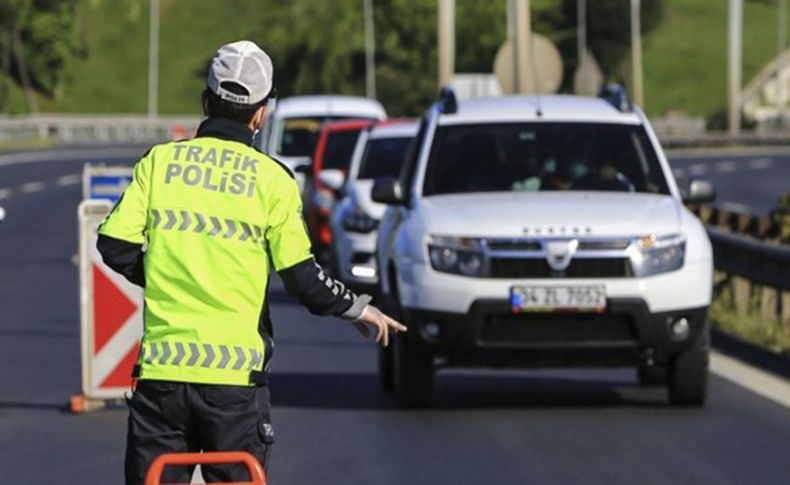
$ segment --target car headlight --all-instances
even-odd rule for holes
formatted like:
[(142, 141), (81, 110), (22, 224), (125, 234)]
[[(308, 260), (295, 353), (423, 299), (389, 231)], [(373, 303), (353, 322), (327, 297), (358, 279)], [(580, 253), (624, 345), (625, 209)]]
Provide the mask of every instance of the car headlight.
[(377, 220), (371, 217), (363, 210), (354, 203), (342, 216), (342, 224), (345, 229), (351, 232), (364, 233), (369, 233), (377, 228), (378, 224)]
[(467, 276), (482, 276), (485, 271), (485, 264), (479, 240), (470, 238), (431, 236), (428, 240), (428, 249), (431, 266), (437, 271)]
[(685, 236), (677, 235), (659, 237), (653, 236), (647, 236), (640, 239), (632, 246), (631, 258), (635, 277), (640, 277), (654, 275), (679, 269), (683, 266), (685, 254)]

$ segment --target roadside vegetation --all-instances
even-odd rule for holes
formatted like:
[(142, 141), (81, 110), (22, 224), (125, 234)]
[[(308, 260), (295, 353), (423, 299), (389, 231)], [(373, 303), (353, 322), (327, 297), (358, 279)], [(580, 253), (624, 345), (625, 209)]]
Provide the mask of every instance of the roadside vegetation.
[[(6, 53), (0, 79), (0, 113), (23, 113), (37, 108), (39, 112), (144, 113), (147, 107), (149, 1), (141, 0), (0, 0), (0, 52)], [(267, 0), (161, 0), (159, 113), (189, 114), (198, 112), (197, 94), (203, 87), (206, 64), (217, 45), (239, 37), (255, 40), (271, 53), (276, 66), (278, 90), (282, 96), (316, 93), (364, 94), (364, 37), (361, 1)], [(652, 115), (663, 115), (670, 111), (705, 117), (716, 123), (725, 109), (726, 89), (727, 1), (642, 0), (646, 110)], [(436, 93), (436, 0), (375, 0), (377, 83), (379, 97), (393, 115), (420, 114)], [(456, 64), (457, 72), (490, 72), (496, 51), (506, 38), (505, 1), (483, 2), (457, 1)], [(589, 45), (608, 79), (630, 83), (628, 2), (620, 0), (595, 0), (588, 9)], [(566, 69), (563, 90), (569, 91), (576, 61), (576, 0), (532, 0), (533, 29), (553, 39), (563, 54)], [(776, 54), (776, 0), (746, 0), (744, 34), (744, 84)]]
[(752, 295), (746, 315), (739, 315), (732, 294), (728, 287), (716, 292), (710, 310), (710, 315), (713, 325), (726, 333), (775, 353), (783, 354), (790, 358), (790, 322), (782, 323), (779, 316), (771, 319), (765, 319), (761, 314), (761, 308), (759, 292), (755, 291)]

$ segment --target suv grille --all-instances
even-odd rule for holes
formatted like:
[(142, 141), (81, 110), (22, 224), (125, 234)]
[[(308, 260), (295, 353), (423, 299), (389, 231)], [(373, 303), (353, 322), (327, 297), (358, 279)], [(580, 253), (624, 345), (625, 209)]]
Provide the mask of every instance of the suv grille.
[(632, 341), (636, 339), (632, 320), (626, 315), (602, 314), (533, 313), (535, 314), (515, 314), (492, 315), (485, 319), (479, 338), (482, 342), (493, 343), (511, 343), (515, 342), (530, 343), (543, 343), (560, 342), (564, 343), (581, 342), (615, 342)]
[(544, 258), (491, 258), (490, 263), (490, 277), (495, 278), (550, 278), (554, 277), (565, 278), (618, 277), (629, 277), (633, 276), (629, 258), (580, 258), (572, 260), (567, 269), (563, 271), (556, 271), (552, 269)]

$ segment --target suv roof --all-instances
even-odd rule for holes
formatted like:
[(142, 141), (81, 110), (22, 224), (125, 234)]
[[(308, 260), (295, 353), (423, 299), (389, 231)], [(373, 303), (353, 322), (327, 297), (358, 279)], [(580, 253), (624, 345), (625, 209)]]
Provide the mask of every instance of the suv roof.
[(348, 96), (335, 96), (317, 95), (315, 96), (298, 96), (278, 100), (275, 110), (277, 116), (338, 116), (367, 117), (381, 119), (386, 117), (385, 111), (381, 104), (377, 101), (362, 97)]
[(518, 95), (474, 99), (459, 101), (457, 112), (441, 114), (438, 124), (464, 124), (478, 122), (525, 121), (558, 122), (588, 122), (630, 124), (641, 124), (642, 120), (636, 110), (632, 112), (621, 112), (604, 99), (598, 98), (564, 95)]

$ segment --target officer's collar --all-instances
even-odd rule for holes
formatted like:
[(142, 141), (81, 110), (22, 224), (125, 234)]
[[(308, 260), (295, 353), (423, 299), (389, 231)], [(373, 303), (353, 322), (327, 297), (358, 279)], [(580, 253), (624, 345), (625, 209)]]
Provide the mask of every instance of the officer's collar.
[(208, 118), (201, 123), (197, 130), (196, 137), (212, 137), (241, 143), (245, 145), (250, 146), (252, 142), (253, 132), (249, 127), (238, 122), (223, 118)]

